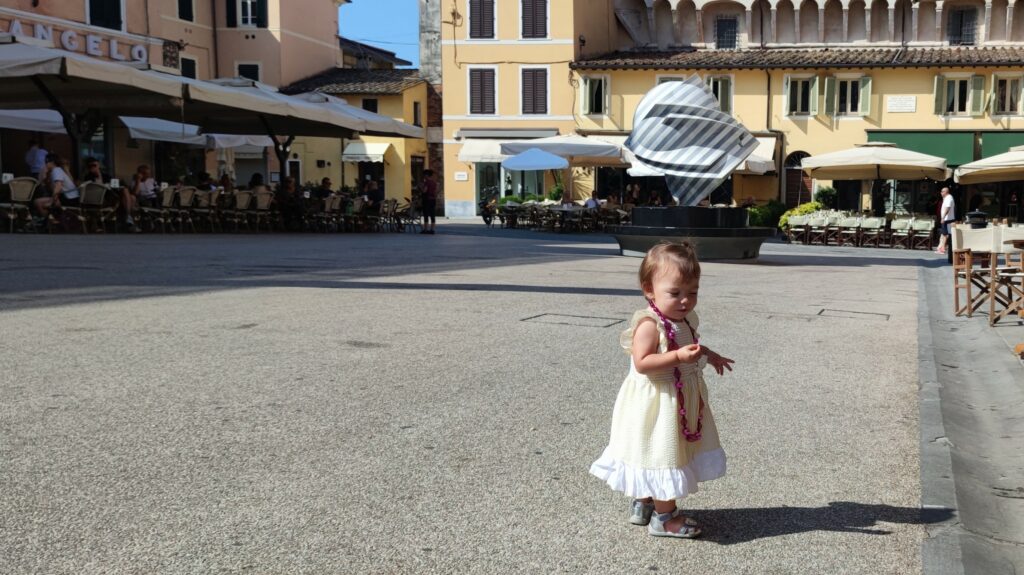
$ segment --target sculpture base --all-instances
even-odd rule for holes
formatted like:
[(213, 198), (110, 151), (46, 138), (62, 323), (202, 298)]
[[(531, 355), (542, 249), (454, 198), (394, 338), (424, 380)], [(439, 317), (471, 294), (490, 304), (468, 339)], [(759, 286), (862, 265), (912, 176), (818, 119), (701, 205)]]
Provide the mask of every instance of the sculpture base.
[(750, 259), (758, 257), (760, 248), (764, 241), (775, 234), (773, 228), (747, 228), (747, 210), (743, 208), (709, 208), (675, 206), (662, 208), (646, 207), (633, 209), (631, 225), (608, 228), (608, 232), (615, 237), (624, 256), (643, 257), (649, 249), (660, 242), (686, 240), (695, 244), (699, 256), (702, 260), (723, 259)]

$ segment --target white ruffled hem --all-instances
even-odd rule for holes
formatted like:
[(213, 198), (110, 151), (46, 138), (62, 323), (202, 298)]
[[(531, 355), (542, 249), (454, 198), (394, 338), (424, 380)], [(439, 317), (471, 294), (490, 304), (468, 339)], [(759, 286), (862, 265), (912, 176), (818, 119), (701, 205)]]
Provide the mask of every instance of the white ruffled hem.
[(592, 464), (589, 472), (604, 481), (614, 490), (634, 498), (652, 498), (663, 501), (678, 499), (698, 491), (698, 483), (723, 477), (726, 471), (726, 458), (724, 450), (720, 448), (714, 450), (698, 453), (688, 465), (682, 468), (649, 469), (637, 468), (611, 456), (606, 449), (600, 458)]

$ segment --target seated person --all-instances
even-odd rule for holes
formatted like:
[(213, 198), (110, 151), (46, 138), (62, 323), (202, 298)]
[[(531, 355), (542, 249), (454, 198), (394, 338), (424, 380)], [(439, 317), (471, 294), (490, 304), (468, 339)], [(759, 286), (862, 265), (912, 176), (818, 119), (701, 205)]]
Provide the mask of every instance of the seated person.
[(593, 195), (589, 198), (588, 198), (584, 204), (585, 208), (595, 209), (600, 207), (601, 202)]
[(299, 194), (295, 178), (290, 176), (284, 178), (275, 194), (275, 203), (278, 211), (281, 215), (285, 228), (289, 231), (301, 231), (303, 223), (304, 207), (303, 201)]
[(43, 176), (43, 183), (48, 186), (50, 191), (50, 197), (39, 197), (35, 202), (36, 208), (41, 215), (45, 219), (53, 208), (58, 209), (62, 207), (79, 205), (80, 194), (74, 182), (68, 173), (68, 167), (66, 162), (56, 154), (51, 154), (46, 155)]
[(197, 178), (198, 182), (196, 186), (197, 190), (205, 192), (210, 191), (215, 191), (217, 188), (217, 184), (213, 180), (211, 175), (206, 172), (200, 172)]
[(234, 182), (226, 171), (222, 176), (218, 184), (219, 187), (223, 189), (227, 193), (232, 193), (234, 190)]
[(108, 183), (110, 179), (108, 175), (102, 172), (99, 161), (94, 158), (90, 157), (85, 159), (85, 168), (81, 179), (80, 184), (91, 183), (101, 184), (102, 185)]
[(325, 199), (329, 197), (333, 194), (331, 179), (326, 177), (321, 180), (320, 186), (314, 189), (312, 193), (312, 197), (319, 199)]

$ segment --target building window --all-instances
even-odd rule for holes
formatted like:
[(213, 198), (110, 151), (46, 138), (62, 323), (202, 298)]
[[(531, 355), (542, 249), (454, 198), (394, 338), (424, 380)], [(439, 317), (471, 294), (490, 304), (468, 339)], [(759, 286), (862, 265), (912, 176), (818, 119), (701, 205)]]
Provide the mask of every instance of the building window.
[(422, 121), (421, 102), (413, 102), (413, 125), (420, 127), (423, 125)]
[(839, 80), (837, 84), (838, 94), (837, 111), (838, 115), (860, 115), (860, 80)]
[(239, 24), (243, 27), (257, 27), (257, 0), (239, 0)]
[(470, 114), (493, 115), (496, 110), (495, 77), (495, 69), (486, 69), (478, 68), (470, 70)]
[(521, 0), (522, 28), (522, 38), (547, 38), (547, 0)]
[(1021, 98), (1022, 82), (1020, 77), (1013, 78), (997, 78), (995, 82), (994, 107), (994, 113), (1004, 115), (1019, 115), (1021, 112), (1020, 102)]
[(260, 81), (260, 64), (254, 63), (248, 64), (237, 64), (237, 76), (255, 81)]
[(945, 115), (966, 115), (968, 111), (968, 107), (970, 96), (970, 88), (968, 79), (951, 79), (946, 81), (945, 96)]
[(494, 38), (494, 21), (495, 15), (494, 4), (494, 0), (469, 0), (470, 38), (479, 39), (489, 39)]
[(977, 10), (973, 8), (960, 7), (962, 8), (954, 8), (949, 11), (947, 27), (947, 38), (950, 45), (960, 45), (969, 46), (975, 44), (975, 31), (977, 16)]
[(706, 81), (712, 92), (718, 101), (721, 111), (728, 114), (732, 114), (732, 99), (733, 95), (732, 84), (732, 78), (729, 76), (708, 76)]
[(720, 16), (716, 19), (715, 36), (716, 49), (723, 49), (732, 50), (737, 48), (738, 24), (737, 18), (733, 16)]
[(522, 91), (521, 98), (523, 114), (548, 114), (548, 70), (545, 68), (535, 68), (537, 69), (524, 68), (522, 71)]
[(178, 0), (178, 19), (189, 21), (194, 21), (194, 13), (193, 0)]
[(657, 78), (657, 84), (663, 84), (661, 83), (680, 81), (684, 81), (687, 79), (682, 76), (661, 76)]
[(182, 56), (180, 59), (180, 68), (181, 76), (193, 79), (197, 78), (196, 60)]
[(367, 111), (375, 113), (378, 113), (379, 107), (379, 100), (375, 98), (364, 98), (362, 101), (362, 108)]
[(865, 116), (870, 115), (871, 83), (871, 78), (866, 76), (858, 78), (844, 78), (826, 77), (825, 82), (825, 114), (830, 117), (839, 116)]
[(588, 76), (583, 78), (583, 83), (582, 111), (584, 115), (607, 115), (607, 100), (608, 96), (607, 83), (607, 78), (599, 76)]
[(89, 0), (89, 25), (107, 28), (115, 30), (121, 30), (123, 21), (121, 0)]
[(810, 115), (815, 115), (817, 111), (817, 78), (790, 78), (788, 82), (787, 99), (787, 115), (793, 116)]

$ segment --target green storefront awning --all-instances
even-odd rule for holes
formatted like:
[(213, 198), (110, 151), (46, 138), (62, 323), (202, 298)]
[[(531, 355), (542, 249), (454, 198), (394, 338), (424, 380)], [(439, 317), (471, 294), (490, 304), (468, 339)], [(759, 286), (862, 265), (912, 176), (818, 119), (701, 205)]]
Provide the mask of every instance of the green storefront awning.
[(915, 131), (869, 131), (868, 136), (868, 141), (875, 142), (887, 142), (892, 143), (901, 148), (922, 153), (945, 158), (949, 167), (954, 167), (974, 161), (974, 154), (975, 132)]
[(982, 153), (982, 158), (986, 158), (1003, 153), (1007, 152), (1011, 147), (1024, 145), (1024, 131), (1000, 131), (996, 132), (981, 132), (982, 143), (981, 147)]

